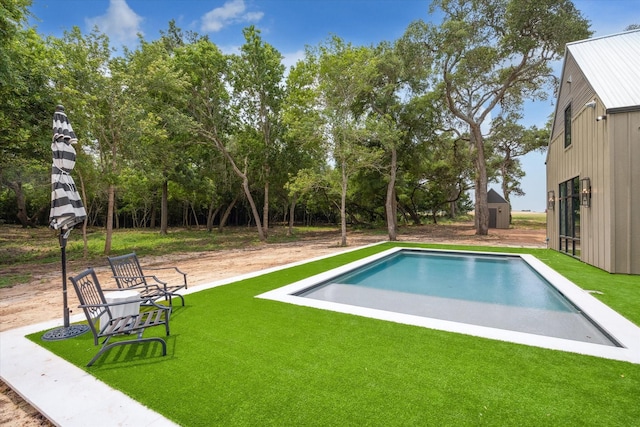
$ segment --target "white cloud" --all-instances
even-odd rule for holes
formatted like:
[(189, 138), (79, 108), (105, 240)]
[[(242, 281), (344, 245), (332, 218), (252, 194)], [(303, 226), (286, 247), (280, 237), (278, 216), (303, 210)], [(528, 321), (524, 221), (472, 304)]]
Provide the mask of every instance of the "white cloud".
[(248, 12), (244, 17), (245, 20), (249, 22), (257, 22), (261, 20), (265, 13), (261, 12)]
[(125, 42), (137, 39), (137, 33), (142, 33), (140, 26), (143, 18), (135, 13), (128, 5), (126, 0), (110, 0), (109, 6), (105, 14), (95, 17), (85, 19), (86, 24), (91, 27), (97, 26), (101, 32), (107, 34), (110, 38), (120, 42)]
[(286, 68), (286, 73), (288, 73), (290, 69), (298, 63), (298, 61), (305, 59), (305, 50), (299, 50), (291, 53), (284, 53), (282, 62)]
[(223, 54), (228, 55), (240, 55), (241, 53), (241, 45), (218, 45), (218, 47)]
[(221, 30), (226, 26), (233, 23), (244, 22), (248, 22), (248, 23), (260, 21), (265, 14), (262, 12), (249, 12), (245, 13), (246, 7), (244, 0), (229, 0), (221, 7), (216, 8), (210, 11), (203, 16), (202, 21), (201, 30), (205, 32), (217, 32)]

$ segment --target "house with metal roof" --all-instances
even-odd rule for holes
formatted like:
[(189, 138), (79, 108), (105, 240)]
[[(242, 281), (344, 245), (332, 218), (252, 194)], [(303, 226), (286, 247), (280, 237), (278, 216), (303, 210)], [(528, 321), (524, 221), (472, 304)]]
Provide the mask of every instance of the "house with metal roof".
[(547, 180), (547, 231), (549, 247), (576, 257), (585, 262), (612, 273), (640, 274), (640, 29), (603, 37), (584, 40), (567, 44), (546, 162)]

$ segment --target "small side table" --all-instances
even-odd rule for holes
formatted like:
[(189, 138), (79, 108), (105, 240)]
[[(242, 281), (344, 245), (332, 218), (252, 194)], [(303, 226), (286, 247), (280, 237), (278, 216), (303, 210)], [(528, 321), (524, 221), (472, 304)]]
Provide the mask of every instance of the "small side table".
[[(140, 302), (141, 302), (140, 295), (136, 290), (123, 290), (121, 291), (105, 292), (104, 294), (106, 302), (110, 304), (113, 303), (122, 303), (122, 304), (110, 307), (111, 314), (114, 318), (139, 314)], [(100, 319), (100, 328), (104, 328), (103, 322), (108, 322), (108, 317), (105, 312)], [(130, 302), (127, 304), (124, 302)]]

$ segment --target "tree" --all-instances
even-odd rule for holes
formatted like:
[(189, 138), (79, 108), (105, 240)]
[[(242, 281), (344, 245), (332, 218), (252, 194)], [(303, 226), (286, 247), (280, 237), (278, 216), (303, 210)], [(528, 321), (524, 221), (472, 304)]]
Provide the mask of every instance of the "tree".
[(366, 129), (365, 121), (357, 113), (356, 103), (357, 97), (367, 84), (366, 79), (366, 68), (368, 61), (372, 56), (371, 50), (363, 47), (354, 47), (335, 37), (326, 45), (320, 47), (319, 64), (320, 98), (323, 111), (325, 127), (325, 137), (336, 165), (335, 181), (340, 193), (341, 245), (347, 246), (346, 221), (347, 216), (346, 207), (347, 192), (349, 180), (358, 170), (379, 167), (382, 154), (380, 148), (368, 146), (364, 144), (371, 136)]
[[(47, 73), (49, 69), (51, 55), (43, 41), (32, 28), (26, 28), (26, 19), (29, 14), (27, 7), (31, 5), (31, 0), (11, 0), (0, 5), (0, 96), (2, 100), (0, 107), (0, 128), (2, 132), (0, 139), (0, 184), (12, 190), (15, 195), (16, 205), (16, 217), (23, 227), (34, 226), (48, 205), (44, 204), (35, 209), (30, 206), (29, 197), (45, 198), (50, 188), (47, 184), (50, 175), (51, 153), (49, 149), (52, 135), (51, 120), (55, 104)], [(25, 184), (29, 190), (25, 192)]]
[(476, 234), (484, 235), (488, 234), (489, 214), (487, 199), (487, 153), (481, 127), (491, 114), (497, 115), (520, 110), (524, 99), (545, 99), (549, 88), (554, 83), (550, 63), (561, 58), (566, 43), (590, 36), (589, 23), (569, 0), (435, 0), (431, 8), (432, 13), (438, 7), (444, 14), (443, 22), (437, 27), (420, 21), (412, 23), (405, 36), (422, 46), (425, 55), (433, 59), (433, 68), (448, 111), (462, 126), (467, 127), (474, 156), (475, 176), (475, 208)]
[(262, 223), (263, 233), (267, 237), (269, 224), (269, 214), (270, 186), (273, 164), (280, 154), (281, 133), (280, 114), (284, 93), (282, 86), (285, 66), (281, 63), (282, 56), (277, 50), (261, 39), (259, 30), (251, 26), (244, 29), (245, 44), (241, 48), (241, 54), (233, 58), (232, 67), (233, 75), (234, 101), (238, 109), (236, 117), (246, 137), (245, 141), (251, 144), (254, 135), (257, 143), (247, 150), (259, 153), (264, 191)]
[(238, 148), (240, 144), (239, 135), (234, 126), (234, 115), (231, 105), (230, 95), (228, 89), (230, 83), (228, 57), (222, 54), (218, 48), (207, 39), (203, 38), (193, 43), (188, 44), (176, 50), (176, 65), (185, 75), (189, 83), (189, 101), (186, 110), (193, 131), (221, 153), (241, 181), (243, 190), (251, 209), (252, 214), (255, 220), (260, 241), (266, 240), (256, 205), (252, 195), (248, 173), (248, 160)]
[(541, 151), (546, 148), (549, 137), (550, 122), (545, 129), (538, 129), (535, 125), (528, 129), (516, 122), (522, 117), (518, 115), (507, 117), (499, 117), (492, 121), (491, 127), (492, 131), (487, 140), (489, 155), (488, 159), (489, 169), (495, 169), (501, 178), (502, 191), (506, 201), (511, 205), (510, 198), (511, 194), (521, 196), (525, 193), (520, 186), (520, 180), (524, 175), (518, 158), (523, 156), (533, 151)]
[(28, 10), (32, 2), (31, 0), (11, 0), (9, 1), (3, 1), (0, 7), (0, 47), (0, 79), (1, 87), (6, 87), (16, 83), (20, 78), (20, 69), (16, 70), (15, 65), (19, 63), (20, 57), (18, 49), (21, 38), (30, 31), (24, 27), (30, 14)]
[(283, 135), (283, 149), (280, 158), (280, 168), (286, 171), (288, 175), (288, 180), (284, 187), (289, 197), (289, 226), (286, 234), (291, 235), (293, 231), (296, 203), (304, 194), (318, 187), (318, 183), (323, 181), (323, 177), (326, 173), (326, 145), (323, 138), (323, 117), (317, 106), (318, 89), (316, 83), (317, 71), (317, 62), (310, 57), (293, 66), (287, 77), (286, 86), (286, 93), (282, 111)]
[(138, 126), (131, 118), (139, 116), (136, 100), (128, 94), (127, 89), (131, 87), (130, 77), (125, 58), (111, 56), (113, 51), (107, 36), (96, 29), (87, 35), (83, 35), (78, 27), (74, 27), (60, 39), (50, 38), (49, 42), (56, 55), (53, 60), (58, 66), (53, 68), (52, 77), (56, 94), (64, 103), (73, 116), (74, 129), (81, 137), (80, 141), (85, 149), (92, 153), (92, 158), (100, 174), (100, 181), (107, 196), (106, 229), (104, 253), (110, 254), (114, 222), (116, 218), (116, 192), (121, 170), (127, 161), (124, 149), (136, 135)]
[(398, 146), (403, 137), (401, 128), (398, 122), (398, 116), (401, 109), (398, 93), (403, 87), (404, 80), (402, 64), (400, 60), (388, 43), (381, 43), (375, 50), (371, 50), (371, 56), (365, 59), (363, 63), (358, 64), (360, 77), (364, 80), (361, 90), (356, 96), (355, 114), (366, 116), (366, 128), (370, 134), (369, 140), (384, 150), (389, 159), (385, 203), (385, 211), (389, 240), (393, 241), (397, 240), (397, 215), (396, 192), (396, 180), (398, 169)]
[[(383, 149), (388, 160), (386, 183), (386, 194), (384, 203), (389, 241), (397, 240), (397, 202), (398, 198), (397, 189), (398, 174), (402, 167), (403, 153), (410, 150), (417, 141), (415, 137), (419, 128), (421, 132), (429, 133), (434, 131), (434, 115), (429, 107), (423, 110), (419, 123), (414, 122), (415, 115), (413, 99), (424, 96), (428, 88), (424, 83), (428, 74), (428, 68), (414, 50), (401, 39), (393, 45), (386, 42), (380, 43), (372, 52), (374, 56), (370, 58), (360, 72), (367, 81), (358, 97), (359, 106), (367, 116), (367, 128), (371, 134), (370, 138)], [(409, 163), (413, 160), (407, 157)]]
[(168, 232), (168, 219), (169, 181), (178, 181), (189, 167), (189, 159), (186, 155), (189, 145), (193, 143), (193, 137), (190, 133), (190, 122), (184, 111), (187, 103), (189, 84), (183, 74), (174, 64), (175, 54), (166, 47), (171, 46), (163, 38), (150, 43), (140, 40), (140, 47), (127, 55), (129, 82), (126, 95), (136, 101), (135, 118), (137, 122), (137, 142), (126, 146), (130, 159), (137, 165), (137, 169), (152, 179), (152, 184), (161, 188), (161, 208), (160, 233), (164, 235)]

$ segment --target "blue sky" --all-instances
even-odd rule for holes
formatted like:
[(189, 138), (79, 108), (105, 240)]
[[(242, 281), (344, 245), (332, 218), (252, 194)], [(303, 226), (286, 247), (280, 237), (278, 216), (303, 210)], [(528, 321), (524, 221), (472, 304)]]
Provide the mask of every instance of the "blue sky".
[[(356, 45), (376, 44), (382, 40), (393, 41), (399, 38), (411, 22), (418, 19), (439, 21), (438, 17), (428, 16), (429, 0), (137, 0), (33, 0), (31, 11), (35, 16), (31, 21), (40, 34), (60, 37), (65, 31), (76, 25), (86, 34), (96, 25), (110, 37), (113, 45), (135, 47), (138, 32), (147, 40), (154, 40), (173, 18), (181, 29), (209, 35), (210, 39), (226, 53), (235, 52), (243, 43), (242, 28), (253, 24), (261, 30), (263, 39), (275, 47), (284, 57), (285, 65), (292, 65), (303, 56), (305, 46), (316, 46), (334, 34)], [(591, 23), (591, 28), (596, 37), (620, 32), (629, 24), (640, 24), (640, 0), (575, 0), (574, 4)], [(519, 210), (545, 211), (545, 154), (532, 153), (521, 159), (526, 175), (521, 184), (527, 195), (512, 199), (512, 209)], [(553, 112), (554, 102), (552, 97), (547, 101), (527, 105), (523, 125), (542, 127)], [(555, 66), (558, 77), (561, 69), (561, 62)], [(499, 184), (489, 184), (499, 192)]]

